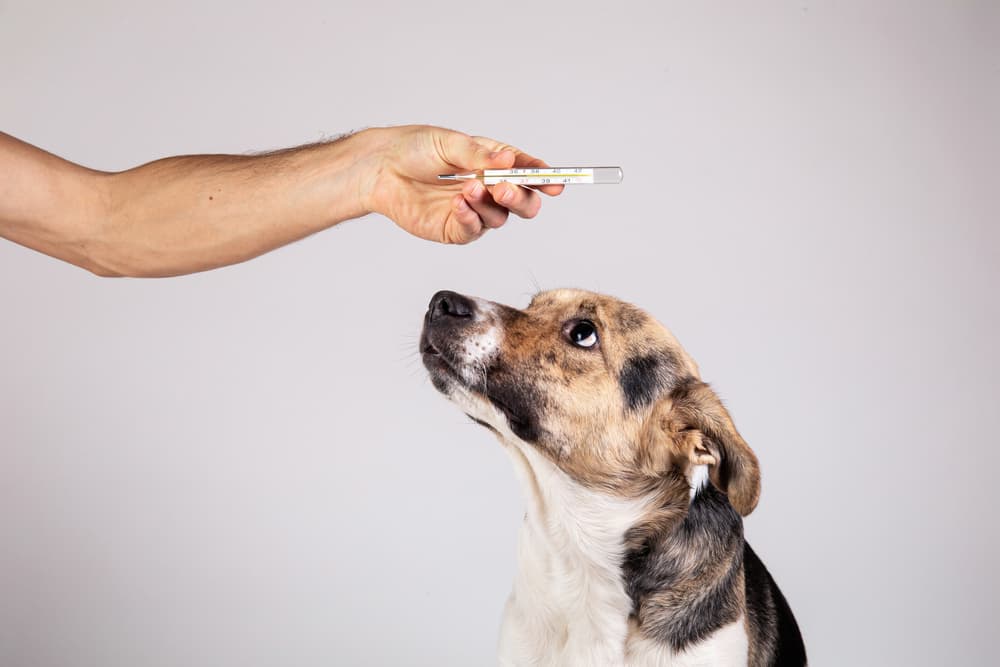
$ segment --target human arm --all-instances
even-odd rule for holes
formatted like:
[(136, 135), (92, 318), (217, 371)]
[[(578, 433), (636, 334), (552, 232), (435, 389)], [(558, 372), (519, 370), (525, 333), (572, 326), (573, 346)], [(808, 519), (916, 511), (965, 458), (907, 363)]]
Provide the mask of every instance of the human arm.
[[(502, 225), (511, 211), (522, 217), (534, 217), (540, 205), (538, 192), (505, 183), (485, 190), (479, 182), (439, 184), (437, 173), (542, 164), (539, 160), (491, 140), (428, 126), (372, 128), (336, 141), (260, 155), (209, 155), (170, 157), (115, 174), (84, 168), (0, 132), (0, 236), (106, 276), (168, 276), (206, 270), (246, 260), (341, 222), (373, 212), (385, 214), (406, 230), (422, 238), (448, 243), (465, 243), (479, 237), (486, 229)], [(547, 194), (557, 194), (561, 188), (546, 187)], [(496, 202), (509, 194), (511, 201)]]

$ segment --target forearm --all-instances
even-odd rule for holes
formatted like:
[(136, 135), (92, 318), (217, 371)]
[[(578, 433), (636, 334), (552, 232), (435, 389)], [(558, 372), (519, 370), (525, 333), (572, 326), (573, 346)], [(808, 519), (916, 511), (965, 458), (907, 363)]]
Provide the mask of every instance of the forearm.
[(368, 172), (374, 169), (371, 137), (363, 133), (334, 142), (304, 147), (261, 156), (196, 156), (169, 158), (108, 177), (109, 213), (98, 256), (112, 271), (129, 275), (161, 276), (188, 273), (240, 262), (304, 237), (342, 221), (365, 214), (362, 192)]
[(5, 236), (17, 242), (74, 263), (101, 275), (166, 276), (193, 272), (241, 262), (340, 222), (366, 213), (364, 191), (377, 167), (374, 156), (377, 132), (363, 132), (342, 140), (258, 156), (203, 155), (167, 158), (120, 173), (96, 173), (47, 154), (26, 156), (18, 166), (25, 170), (13, 178), (11, 185), (36, 189), (23, 208), (33, 212), (34, 219), (5, 227)]
[(90, 269), (87, 257), (91, 240), (96, 233), (95, 222), (103, 219), (106, 206), (101, 173), (83, 168), (0, 132), (0, 236), (20, 244)]

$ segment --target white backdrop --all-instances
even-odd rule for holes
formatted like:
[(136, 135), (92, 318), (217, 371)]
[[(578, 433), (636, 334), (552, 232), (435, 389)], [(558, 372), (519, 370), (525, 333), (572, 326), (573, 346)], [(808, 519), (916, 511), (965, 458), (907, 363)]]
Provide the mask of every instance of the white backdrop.
[(815, 665), (989, 664), (998, 586), (998, 523), (995, 513), (998, 289), (1000, 35), (996, 3), (572, 3), (104, 2), (0, 0), (0, 129), (88, 166), (114, 171), (170, 154), (262, 150), (311, 141), (368, 125), (426, 122), (494, 136), (557, 163), (621, 164), (623, 185), (576, 189), (546, 203), (538, 220), (512, 223), (468, 248), (441, 247), (411, 238), (380, 217), (354, 221), (244, 265), (168, 280), (101, 279), (9, 243), (0, 242), (0, 662), (10, 667), (422, 665), (489, 665), (513, 567), (521, 495), (501, 447), (432, 391), (415, 351), (423, 309), (434, 290), (447, 288), (523, 306), (536, 287), (576, 286), (609, 292), (641, 305), (671, 327), (724, 399), (763, 465), (763, 501), (747, 522), (747, 535), (791, 601)]

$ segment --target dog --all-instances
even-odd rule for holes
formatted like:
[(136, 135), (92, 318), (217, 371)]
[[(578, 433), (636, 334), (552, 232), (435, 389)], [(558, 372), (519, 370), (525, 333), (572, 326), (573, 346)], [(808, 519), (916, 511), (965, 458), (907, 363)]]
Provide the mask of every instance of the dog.
[(477, 423), (494, 433), (512, 457), (527, 497), (527, 510), (519, 537), (518, 570), (502, 619), (498, 657), (502, 665), (630, 666), (649, 665), (806, 665), (805, 649), (797, 624), (781, 591), (743, 536), (742, 520), (759, 502), (759, 464), (714, 391), (700, 379), (698, 367), (669, 331), (637, 307), (610, 297), (578, 290), (561, 289), (538, 293), (524, 311), (445, 290), (433, 295), (424, 318), (419, 350), (433, 385)]

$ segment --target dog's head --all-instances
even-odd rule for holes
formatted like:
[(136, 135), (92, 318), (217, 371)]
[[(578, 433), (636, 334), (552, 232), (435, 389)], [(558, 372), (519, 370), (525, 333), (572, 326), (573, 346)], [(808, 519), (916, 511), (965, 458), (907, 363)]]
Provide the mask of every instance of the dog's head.
[(505, 442), (534, 448), (569, 476), (585, 486), (626, 495), (668, 484), (685, 496), (698, 466), (707, 466), (711, 483), (728, 495), (731, 505), (744, 516), (754, 509), (760, 492), (757, 459), (735, 428), (730, 417), (714, 392), (700, 380), (697, 366), (667, 329), (636, 307), (613, 298), (584, 291), (562, 289), (539, 293), (524, 311), (447, 291), (434, 294), (425, 317), (420, 349), (434, 386), (476, 421), (492, 430)]

